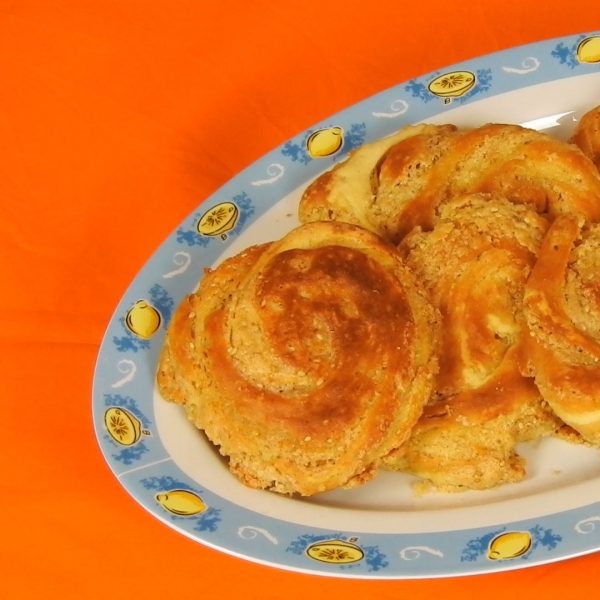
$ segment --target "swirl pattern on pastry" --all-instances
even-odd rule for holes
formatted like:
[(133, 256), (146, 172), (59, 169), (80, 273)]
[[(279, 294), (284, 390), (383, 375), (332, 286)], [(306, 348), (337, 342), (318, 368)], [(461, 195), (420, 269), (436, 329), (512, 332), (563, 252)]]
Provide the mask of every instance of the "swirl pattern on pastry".
[(579, 147), (581, 150), (596, 166), (600, 171), (600, 105), (585, 113), (578, 122), (569, 141)]
[(440, 136), (457, 130), (454, 125), (409, 125), (390, 136), (365, 144), (353, 151), (345, 161), (341, 162), (315, 179), (304, 192), (299, 203), (299, 219), (302, 223), (332, 220), (355, 224), (377, 233), (381, 233), (377, 224), (370, 213), (377, 182), (374, 177), (378, 163), (388, 150), (397, 143), (410, 139), (423, 140), (436, 139)]
[(417, 423), (408, 442), (383, 461), (386, 468), (412, 473), (429, 481), (422, 486), (440, 490), (481, 489), (521, 479), (525, 474), (523, 461), (514, 451), (515, 444), (553, 433), (562, 425), (544, 404), (532, 379), (524, 377), (519, 370), (523, 325), (521, 309), (523, 291), (548, 222), (529, 207), (512, 203), (501, 197), (478, 194), (457, 197), (438, 206), (431, 232), (415, 230), (399, 245), (409, 265), (430, 289), (434, 306), (439, 308), (441, 315), (439, 370), (434, 386), (435, 392)]
[(600, 446), (600, 225), (584, 226), (583, 221), (569, 216), (562, 216), (554, 222), (545, 238), (536, 264), (525, 289), (524, 312), (530, 332), (527, 357), (537, 385), (545, 399), (560, 418), (589, 442)]
[[(339, 201), (333, 172), (322, 174), (306, 191), (300, 203), (299, 218), (303, 222), (319, 218), (347, 220), (357, 219), (386, 239), (397, 244), (415, 225), (429, 230), (433, 224), (437, 203), (457, 195), (471, 193), (499, 193), (513, 202), (533, 205), (537, 212), (547, 214), (551, 217), (567, 213), (580, 214), (593, 221), (600, 221), (600, 173), (576, 146), (558, 140), (546, 134), (519, 126), (491, 123), (476, 128), (457, 130), (452, 125), (413, 132), (383, 151), (378, 160), (371, 156), (374, 166), (369, 174), (353, 174), (354, 187), (358, 188), (359, 179), (363, 188), (368, 177), (372, 194), (356, 194), (344, 213), (330, 208)], [(314, 189), (322, 191), (319, 195), (314, 194)]]
[(401, 258), (396, 248), (367, 230), (340, 222), (315, 222), (297, 228), (277, 242), (244, 252), (204, 275), (197, 291), (181, 303), (168, 330), (157, 376), (159, 389), (165, 398), (183, 403), (190, 418), (228, 458), (231, 471), (246, 485), (287, 494), (311, 495), (341, 486), (352, 487), (373, 477), (381, 457), (406, 441), (431, 392), (435, 363), (433, 331), (438, 317), (425, 292)]

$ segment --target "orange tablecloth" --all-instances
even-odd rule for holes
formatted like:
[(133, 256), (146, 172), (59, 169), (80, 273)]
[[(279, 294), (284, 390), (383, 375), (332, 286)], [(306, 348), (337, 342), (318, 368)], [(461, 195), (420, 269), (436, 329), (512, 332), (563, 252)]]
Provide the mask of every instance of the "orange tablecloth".
[(413, 3), (390, 0), (368, 3), (339, 0), (268, 1), (264, 0), (128, 1), (0, 0), (0, 384), (1, 514), (0, 595), (4, 598), (228, 598), (293, 599), (371, 596), (384, 599), (513, 595), (518, 592), (540, 598), (574, 597), (594, 588), (600, 563), (600, 553), (534, 568), (475, 577), (414, 581), (351, 581), (304, 575), (253, 564), (213, 551), (176, 533), (142, 510), (111, 474), (98, 449), (91, 423), (90, 393), (94, 364), (103, 331), (118, 300), (152, 251), (206, 196), (262, 154), (336, 111), (394, 84), (477, 55), (547, 38), (600, 29), (598, 0), (571, 3), (555, 0), (427, 0)]

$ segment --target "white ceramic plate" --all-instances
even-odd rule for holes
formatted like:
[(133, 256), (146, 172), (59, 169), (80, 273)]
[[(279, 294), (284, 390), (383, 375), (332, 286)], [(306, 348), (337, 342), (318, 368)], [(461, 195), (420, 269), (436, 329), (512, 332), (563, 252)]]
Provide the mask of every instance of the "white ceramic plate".
[[(411, 476), (383, 472), (373, 481), (351, 491), (333, 491), (304, 501), (244, 488), (229, 472), (225, 463), (200, 432), (188, 422), (181, 407), (162, 401), (153, 385), (157, 359), (169, 318), (184, 295), (194, 289), (201, 271), (255, 243), (278, 239), (298, 224), (296, 216), (299, 197), (306, 184), (358, 145), (387, 135), (406, 124), (424, 121), (472, 127), (489, 121), (524, 124), (565, 139), (582, 113), (600, 103), (600, 61), (600, 32), (592, 32), (519, 47), (462, 63), (401, 84), (353, 106), (293, 138), (239, 174), (201, 204), (159, 248), (131, 284), (112, 317), (100, 349), (94, 379), (92, 405), (96, 436), (107, 463), (126, 490), (151, 514), (179, 532), (210, 547), (260, 563), (303, 572), (344, 577), (377, 578), (411, 578), (462, 575), (517, 568), (560, 560), (600, 549), (600, 450), (572, 446), (551, 438), (519, 449), (529, 462), (526, 480), (483, 492), (415, 497), (410, 490)], [(314, 157), (307, 143), (312, 133), (336, 127), (340, 147), (326, 157)], [(220, 226), (199, 227), (203, 214), (221, 209)]]

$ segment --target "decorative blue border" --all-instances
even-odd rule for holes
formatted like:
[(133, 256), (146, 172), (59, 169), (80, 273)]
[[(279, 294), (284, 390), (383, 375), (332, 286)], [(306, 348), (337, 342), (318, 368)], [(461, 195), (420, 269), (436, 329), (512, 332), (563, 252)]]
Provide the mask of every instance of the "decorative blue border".
[[(172, 462), (157, 433), (152, 400), (156, 362), (167, 324), (177, 302), (195, 286), (203, 267), (213, 264), (238, 235), (290, 191), (306, 183), (358, 145), (392, 133), (404, 125), (435, 117), (457, 106), (534, 85), (600, 71), (600, 63), (589, 63), (578, 50), (583, 39), (594, 37), (600, 45), (600, 32), (590, 32), (526, 45), (468, 61), (400, 84), (346, 109), (286, 142), (237, 175), (199, 206), (154, 253), (127, 290), (110, 321), (98, 355), (93, 385), (92, 411), (97, 439), (106, 461), (127, 492), (158, 519), (195, 540), (234, 555), (286, 569), (333, 576), (371, 578), (419, 578), (490, 572), (544, 563), (600, 549), (600, 503), (539, 518), (512, 522), (505, 525), (439, 533), (371, 534), (306, 527), (268, 517), (243, 508), (198, 486)], [(127, 423), (133, 434), (119, 438), (120, 421)], [(110, 435), (105, 420), (110, 420), (114, 435)]]

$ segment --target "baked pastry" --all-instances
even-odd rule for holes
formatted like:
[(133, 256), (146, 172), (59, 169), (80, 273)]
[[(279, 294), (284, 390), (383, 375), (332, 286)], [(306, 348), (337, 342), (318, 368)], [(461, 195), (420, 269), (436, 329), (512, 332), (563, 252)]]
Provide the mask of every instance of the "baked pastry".
[[(300, 202), (299, 217), (302, 222), (327, 218), (361, 222), (386, 239), (396, 243), (417, 225), (426, 230), (432, 227), (438, 203), (454, 196), (467, 193), (499, 193), (513, 202), (533, 205), (536, 211), (553, 217), (567, 213), (580, 214), (592, 221), (600, 221), (600, 173), (577, 147), (540, 132), (515, 125), (489, 124), (477, 128), (458, 130), (452, 126), (425, 129), (407, 136), (382, 152), (378, 160), (372, 155), (370, 162), (376, 166), (368, 173), (356, 173), (352, 178), (354, 188), (364, 188), (368, 177), (371, 188), (370, 197), (363, 193), (352, 195), (339, 191), (335, 173), (325, 173), (309, 186)], [(353, 199), (342, 212), (334, 208), (340, 203), (339, 196), (345, 194)], [(338, 165), (338, 173), (346, 167)]]
[(525, 289), (524, 312), (530, 332), (528, 350), (529, 367), (544, 398), (560, 418), (578, 432), (589, 442), (600, 446), (600, 225), (585, 226), (583, 221), (565, 215), (554, 222), (543, 242), (538, 259)]
[(584, 114), (578, 122), (570, 139), (570, 142), (578, 146), (585, 155), (600, 169), (600, 105)]
[(363, 145), (352, 152), (346, 160), (337, 164), (330, 170), (317, 177), (304, 191), (299, 204), (299, 220), (304, 223), (318, 221), (340, 221), (355, 224), (379, 234), (386, 234), (371, 214), (373, 201), (377, 186), (377, 166), (390, 148), (400, 142), (410, 145), (421, 144), (457, 130), (454, 125), (435, 125), (424, 124), (405, 126), (393, 135)]
[(425, 291), (401, 259), (397, 249), (374, 234), (356, 226), (337, 222), (316, 222), (298, 227), (279, 241), (249, 249), (206, 272), (197, 291), (182, 301), (170, 323), (159, 363), (157, 381), (163, 398), (183, 404), (189, 417), (228, 458), (231, 471), (246, 485), (287, 494), (311, 495), (341, 486), (350, 488), (374, 477), (380, 459), (407, 439), (430, 394), (435, 369), (434, 334), (437, 317)]
[(489, 488), (503, 483), (518, 481), (525, 476), (523, 459), (514, 452), (517, 443), (555, 433), (562, 425), (543, 401), (532, 379), (523, 376), (519, 368), (522, 348), (523, 323), (521, 309), (523, 291), (548, 223), (529, 206), (514, 204), (503, 198), (481, 194), (458, 196), (438, 205), (430, 231), (413, 230), (399, 246), (409, 265), (430, 290), (433, 303), (441, 312), (439, 370), (434, 386), (435, 391), (414, 428), (409, 440), (383, 461), (385, 468), (411, 473), (428, 480), (419, 487), (448, 491)]
[(172, 316), (159, 359), (157, 375), (158, 388), (164, 398), (170, 401), (186, 405), (189, 417), (194, 421), (195, 404), (188, 401), (198, 395), (206, 379), (203, 371), (204, 367), (196, 346), (197, 334), (201, 334), (196, 311), (196, 304), (201, 301), (203, 314), (208, 314), (221, 308), (226, 298), (235, 291), (244, 275), (271, 243), (249, 247), (245, 251), (230, 259), (223, 261), (216, 270), (206, 269), (198, 288), (195, 292), (184, 297)]

